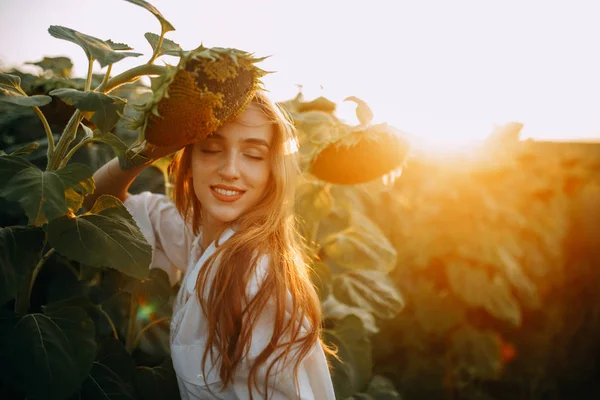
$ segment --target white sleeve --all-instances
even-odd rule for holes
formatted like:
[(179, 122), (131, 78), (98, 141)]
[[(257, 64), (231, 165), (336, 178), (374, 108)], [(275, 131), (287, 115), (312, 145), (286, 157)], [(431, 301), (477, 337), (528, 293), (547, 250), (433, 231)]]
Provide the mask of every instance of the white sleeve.
[[(293, 375), (293, 368), (294, 362), (288, 362), (284, 365), (274, 367), (272, 371), (277, 370), (276, 375), (269, 375), (269, 398), (276, 400), (296, 399), (307, 400), (335, 400), (334, 390), (325, 354), (320, 344), (316, 342), (311, 350), (300, 363), (297, 378), (298, 393), (294, 384)], [(253, 328), (251, 345), (248, 354), (248, 359), (241, 363), (236, 372), (233, 385), (236, 396), (241, 400), (249, 399), (247, 381), (249, 374), (249, 365), (267, 346), (273, 334), (275, 315), (275, 306), (273, 302), (269, 302), (257, 320)], [(260, 259), (253, 277), (249, 282), (248, 291), (250, 296), (255, 295), (258, 290), (269, 266), (269, 257), (264, 256)], [(274, 358), (273, 356), (258, 369), (257, 383), (264, 396), (264, 386), (268, 367)], [(291, 294), (288, 293), (286, 305), (286, 317), (291, 318)], [(261, 394), (253, 386), (253, 398), (261, 398)], [(306, 329), (311, 329), (306, 320), (300, 334), (306, 333)]]
[(194, 236), (190, 227), (186, 224), (173, 203), (165, 195), (153, 193), (147, 191), (129, 196), (123, 203), (135, 221), (148, 242), (152, 247), (153, 251), (151, 268), (162, 268), (169, 276), (171, 286), (179, 280), (179, 270), (186, 270)]

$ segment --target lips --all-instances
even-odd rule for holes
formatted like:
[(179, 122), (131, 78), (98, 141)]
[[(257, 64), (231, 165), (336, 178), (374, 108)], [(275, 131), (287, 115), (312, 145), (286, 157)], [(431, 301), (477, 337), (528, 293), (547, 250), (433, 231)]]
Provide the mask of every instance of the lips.
[(242, 197), (245, 191), (235, 187), (224, 185), (215, 185), (210, 187), (212, 193), (214, 197), (221, 201), (226, 202), (232, 202), (237, 200)]

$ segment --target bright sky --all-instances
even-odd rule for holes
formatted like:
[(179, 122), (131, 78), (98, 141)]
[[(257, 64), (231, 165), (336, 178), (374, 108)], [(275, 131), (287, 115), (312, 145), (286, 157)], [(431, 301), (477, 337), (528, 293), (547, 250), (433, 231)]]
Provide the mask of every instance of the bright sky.
[[(525, 124), (521, 136), (548, 139), (600, 139), (600, 2), (596, 0), (498, 0), (392, 0), (308, 0), (298, 1), (276, 0), (151, 0), (177, 30), (166, 35), (186, 49), (196, 48), (201, 42), (206, 46), (234, 47), (271, 57), (260, 66), (278, 73), (263, 78), (274, 100), (285, 100), (297, 94), (296, 84), (302, 84), (306, 99), (322, 95), (338, 102), (351, 95), (364, 99), (375, 112), (375, 122), (387, 122), (417, 138), (448, 146), (486, 137), (496, 125), (516, 120)], [(151, 50), (142, 34), (148, 31), (159, 33), (159, 23), (148, 11), (121, 0), (0, 0), (0, 67), (20, 66), (26, 61), (38, 61), (44, 56), (66, 55), (75, 62), (75, 75), (84, 76), (87, 66), (83, 51), (72, 43), (52, 38), (47, 32), (49, 25), (62, 25), (96, 37), (126, 43), (147, 55), (140, 59), (126, 59), (112, 68), (117, 73), (147, 60)], [(350, 123), (356, 123), (353, 103), (342, 103), (338, 114)]]

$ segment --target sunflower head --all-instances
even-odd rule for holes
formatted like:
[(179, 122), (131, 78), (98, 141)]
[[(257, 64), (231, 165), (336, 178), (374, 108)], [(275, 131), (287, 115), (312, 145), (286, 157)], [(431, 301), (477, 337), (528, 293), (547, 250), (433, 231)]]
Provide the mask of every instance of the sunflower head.
[(142, 114), (134, 123), (133, 128), (141, 128), (141, 139), (157, 146), (182, 146), (198, 141), (214, 131), (229, 119), (241, 113), (251, 100), (257, 90), (262, 87), (261, 77), (268, 73), (254, 65), (265, 58), (256, 58), (251, 54), (240, 50), (228, 48), (206, 48), (201, 46), (183, 56), (176, 67), (167, 66), (165, 74), (154, 81), (152, 85), (153, 96), (148, 102), (140, 107)]
[(347, 127), (346, 131), (327, 144), (323, 145), (314, 157), (310, 166), (310, 172), (318, 178), (324, 181), (340, 184), (355, 184), (367, 182), (381, 177), (402, 166), (409, 151), (409, 145), (400, 132), (386, 124), (379, 124), (366, 127)]

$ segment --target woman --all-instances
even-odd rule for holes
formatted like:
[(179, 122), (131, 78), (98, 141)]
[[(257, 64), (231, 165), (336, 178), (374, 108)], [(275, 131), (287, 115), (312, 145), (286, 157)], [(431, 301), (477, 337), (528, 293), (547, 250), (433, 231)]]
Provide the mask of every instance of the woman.
[[(320, 303), (308, 276), (294, 228), (293, 207), (295, 180), (298, 170), (294, 155), (295, 131), (285, 115), (259, 91), (248, 107), (236, 118), (227, 122), (205, 139), (185, 147), (177, 153), (170, 167), (174, 185), (172, 202), (164, 196), (147, 192), (130, 196), (126, 189), (144, 167), (121, 170), (116, 158), (94, 173), (96, 188), (93, 198), (107, 192), (123, 200), (153, 249), (152, 267), (165, 268), (173, 284), (178, 270), (183, 272), (182, 283), (174, 307), (171, 325), (171, 352), (182, 399), (335, 399), (325, 353), (330, 351), (320, 341)], [(151, 159), (160, 158), (179, 149), (148, 146), (143, 153)]]

